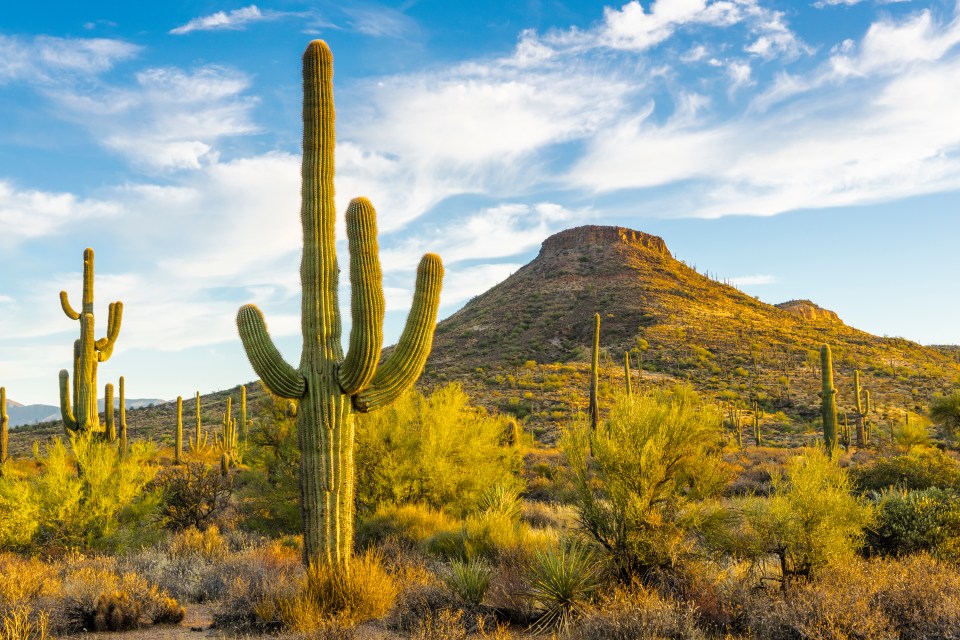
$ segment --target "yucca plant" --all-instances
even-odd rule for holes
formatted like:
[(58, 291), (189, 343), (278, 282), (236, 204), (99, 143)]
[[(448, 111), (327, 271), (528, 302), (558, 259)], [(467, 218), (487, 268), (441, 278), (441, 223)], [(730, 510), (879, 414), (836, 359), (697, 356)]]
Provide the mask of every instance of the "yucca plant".
[(522, 507), (521, 491), (520, 487), (499, 483), (488, 488), (480, 494), (478, 506), (481, 513), (496, 514), (502, 515), (514, 521), (518, 521), (521, 515)]
[(538, 633), (554, 630), (565, 630), (573, 620), (581, 615), (585, 605), (599, 585), (599, 566), (593, 555), (587, 547), (574, 542), (535, 550), (526, 568), (529, 587), (528, 595), (543, 608), (542, 613), (531, 629)]
[(474, 607), (480, 607), (490, 585), (492, 576), (490, 568), (480, 558), (472, 558), (466, 561), (454, 561), (443, 577), (444, 582), (448, 589), (465, 602)]

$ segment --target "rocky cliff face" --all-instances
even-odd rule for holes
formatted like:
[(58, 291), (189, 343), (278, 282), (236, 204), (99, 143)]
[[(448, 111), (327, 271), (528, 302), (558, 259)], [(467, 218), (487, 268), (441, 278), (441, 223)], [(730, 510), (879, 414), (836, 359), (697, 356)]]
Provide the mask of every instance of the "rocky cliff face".
[(825, 320), (838, 323), (842, 323), (838, 315), (833, 311), (821, 307), (809, 300), (792, 300), (774, 305), (778, 308), (805, 319), (812, 321)]
[(641, 232), (621, 227), (601, 226), (590, 225), (578, 227), (560, 232), (548, 238), (543, 242), (539, 257), (547, 257), (567, 252), (578, 252), (590, 247), (611, 247), (620, 244), (630, 247), (645, 249), (667, 258), (672, 257), (662, 238)]

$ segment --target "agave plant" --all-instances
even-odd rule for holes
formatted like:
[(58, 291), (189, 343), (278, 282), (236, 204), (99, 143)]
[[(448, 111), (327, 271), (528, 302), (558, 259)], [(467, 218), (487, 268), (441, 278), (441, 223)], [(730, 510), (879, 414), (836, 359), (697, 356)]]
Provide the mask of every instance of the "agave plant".
[(529, 584), (528, 595), (544, 609), (532, 628), (534, 632), (540, 633), (552, 630), (565, 630), (573, 620), (583, 614), (583, 608), (599, 585), (599, 565), (588, 548), (574, 542), (536, 550), (527, 566), (527, 577)]
[(454, 561), (447, 572), (443, 575), (444, 582), (448, 589), (468, 604), (474, 607), (480, 607), (491, 582), (492, 574), (490, 569), (482, 560), (475, 558), (466, 561)]

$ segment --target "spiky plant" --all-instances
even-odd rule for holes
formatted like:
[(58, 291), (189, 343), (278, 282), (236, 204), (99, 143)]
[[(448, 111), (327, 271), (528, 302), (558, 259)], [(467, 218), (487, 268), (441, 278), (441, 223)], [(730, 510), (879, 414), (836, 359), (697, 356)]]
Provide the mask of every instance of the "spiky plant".
[(123, 376), (120, 376), (119, 381), (119, 429), (120, 449), (122, 454), (125, 454), (127, 449), (127, 427), (125, 407), (125, 380)]
[(526, 568), (526, 573), (529, 586), (528, 595), (543, 608), (533, 629), (538, 632), (565, 630), (574, 619), (582, 614), (585, 605), (599, 584), (599, 570), (597, 561), (586, 547), (575, 543), (561, 544), (535, 550)]
[(300, 447), (301, 516), (304, 537), (303, 560), (308, 563), (346, 566), (351, 558), (354, 523), (354, 411), (367, 412), (390, 404), (415, 382), (421, 373), (432, 344), (443, 271), (439, 256), (427, 253), (420, 262), (412, 309), (398, 344), (383, 364), (379, 364), (383, 337), (384, 301), (376, 235), (376, 212), (366, 198), (352, 199), (346, 214), (350, 265), (352, 326), (348, 353), (344, 357), (341, 344), (341, 325), (337, 296), (339, 270), (335, 253), (334, 152), (335, 145), (332, 53), (322, 40), (310, 42), (303, 57), (303, 124), (302, 201), (303, 255), (301, 263), (303, 348), (299, 368), (285, 362), (270, 338), (261, 312), (253, 305), (242, 306), (236, 320), (246, 353), (255, 371), (274, 395), (298, 401), (298, 435)]
[(823, 344), (820, 351), (821, 359), (822, 389), (820, 393), (824, 440), (828, 452), (832, 452), (837, 446), (837, 417), (836, 398), (837, 392), (833, 380), (833, 369), (831, 347), (827, 344)]
[(82, 308), (78, 313), (71, 305), (66, 291), (60, 291), (61, 306), (67, 317), (80, 323), (80, 338), (74, 342), (74, 379), (71, 393), (70, 374), (66, 369), (60, 371), (60, 401), (62, 420), (67, 431), (79, 433), (99, 431), (100, 427), (97, 400), (97, 364), (108, 360), (112, 354), (121, 325), (123, 305), (120, 301), (109, 303), (107, 334), (103, 338), (95, 339), (94, 314), (94, 252), (90, 247), (84, 250)]
[(239, 420), (239, 436), (240, 442), (246, 442), (247, 438), (247, 431), (248, 427), (247, 420), (247, 400), (246, 387), (241, 385), (240, 411)]
[(857, 447), (865, 447), (868, 442), (868, 437), (866, 429), (866, 423), (867, 417), (870, 412), (870, 400), (869, 391), (866, 392), (866, 404), (863, 400), (864, 394), (861, 387), (861, 379), (859, 370), (855, 370), (854, 375), (854, 388), (855, 412), (854, 416), (856, 429)]
[(760, 447), (762, 443), (761, 434), (761, 426), (760, 422), (765, 414), (764, 410), (760, 408), (759, 402), (754, 402), (753, 419), (755, 446)]
[(631, 379), (630, 362), (629, 351), (624, 352), (624, 363), (625, 385), (625, 390), (628, 397), (632, 397), (632, 388)]

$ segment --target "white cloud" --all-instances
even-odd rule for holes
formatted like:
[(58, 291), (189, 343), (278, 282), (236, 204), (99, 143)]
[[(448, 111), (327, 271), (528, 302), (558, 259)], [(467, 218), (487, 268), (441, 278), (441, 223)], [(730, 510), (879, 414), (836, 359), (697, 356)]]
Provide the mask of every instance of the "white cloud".
[(365, 35), (379, 38), (383, 37), (396, 39), (405, 37), (418, 31), (416, 22), (401, 11), (380, 5), (368, 5), (348, 3), (339, 8), (347, 14), (352, 29)]
[(109, 70), (119, 62), (133, 58), (140, 52), (140, 47), (121, 40), (97, 38), (88, 39), (39, 36), (29, 39), (13, 36), (0, 35), (0, 84), (14, 80), (37, 84), (60, 82), (72, 75), (94, 76)]
[(67, 233), (70, 224), (93, 218), (109, 218), (118, 216), (122, 211), (115, 202), (82, 199), (68, 193), (54, 193), (35, 190), (18, 190), (9, 182), (0, 180), (0, 225), (5, 231), (0, 236), (0, 246), (14, 246), (27, 239), (58, 233)]
[(173, 35), (181, 35), (196, 31), (227, 30), (237, 30), (245, 28), (248, 24), (265, 21), (274, 20), (284, 17), (283, 13), (268, 11), (261, 11), (255, 4), (227, 12), (221, 11), (205, 16), (192, 19), (185, 24), (168, 31)]
[(728, 279), (729, 283), (734, 286), (757, 286), (777, 283), (778, 279), (776, 276), (764, 274), (756, 274), (758, 275), (741, 276)]

